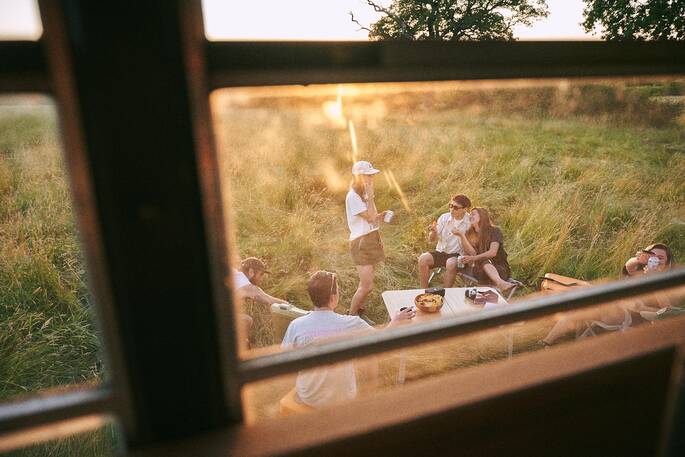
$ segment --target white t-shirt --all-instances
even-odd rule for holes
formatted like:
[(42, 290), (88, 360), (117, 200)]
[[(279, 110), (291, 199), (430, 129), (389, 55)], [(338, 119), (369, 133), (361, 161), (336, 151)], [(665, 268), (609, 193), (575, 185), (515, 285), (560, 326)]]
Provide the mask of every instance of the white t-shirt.
[(250, 284), (251, 284), (250, 280), (247, 277), (242, 271), (235, 269), (233, 269), (233, 281), (235, 290), (237, 290)]
[(350, 240), (356, 239), (378, 229), (377, 224), (372, 224), (359, 215), (361, 213), (368, 209), (368, 204), (352, 189), (350, 189), (346, 197), (346, 212), (348, 227), (350, 231)]
[[(353, 399), (357, 395), (356, 379), (353, 364), (348, 362), (317, 369), (307, 370), (299, 372), (296, 381), (296, 387), (299, 399), (305, 404), (314, 407), (320, 407)], [(369, 331), (373, 329), (367, 323), (357, 316), (341, 315), (329, 310), (324, 311), (314, 311), (291, 322), (284, 336), (282, 344), (282, 348), (303, 347), (316, 341), (333, 337), (352, 332)]]
[(437, 222), (437, 227), (438, 241), (436, 247), (437, 251), (449, 254), (456, 253), (464, 254), (464, 250), (461, 244), (461, 239), (452, 233), (453, 228), (465, 233), (470, 227), (470, 217), (468, 213), (466, 213), (461, 220), (454, 219), (449, 212), (441, 215)]

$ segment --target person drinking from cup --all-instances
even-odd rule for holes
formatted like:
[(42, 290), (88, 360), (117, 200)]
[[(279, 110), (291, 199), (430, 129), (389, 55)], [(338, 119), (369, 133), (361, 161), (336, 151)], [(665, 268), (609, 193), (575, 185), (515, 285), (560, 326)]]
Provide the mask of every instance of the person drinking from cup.
[(637, 252), (634, 257), (630, 258), (624, 265), (622, 271), (622, 277), (638, 276), (643, 274), (661, 271), (671, 268), (672, 264), (672, 254), (669, 248), (665, 244), (657, 243), (649, 246)]
[(506, 280), (510, 278), (511, 272), (503, 242), (503, 236), (499, 227), (492, 225), (490, 219), (488, 211), (483, 208), (473, 208), (470, 217), (471, 227), (464, 233), (458, 230), (452, 232), (461, 239), (466, 255), (461, 258), (463, 263), (473, 265), (473, 274), (480, 282), (492, 284), (502, 292), (506, 292), (516, 285)]
[(443, 214), (428, 227), (428, 241), (437, 242), (435, 250), (423, 253), (418, 257), (419, 280), (422, 288), (428, 288), (430, 269), (438, 267), (446, 268), (443, 278), (444, 287), (452, 287), (458, 271), (458, 265), (457, 257), (465, 253), (462, 243), (459, 237), (453, 233), (454, 229), (464, 234), (470, 227), (470, 216), (467, 210), (472, 206), (469, 198), (461, 193), (452, 197), (448, 205), (450, 210)]
[(346, 214), (348, 226), (350, 233), (349, 239), (351, 256), (356, 266), (359, 277), (359, 285), (352, 299), (349, 311), (350, 315), (361, 315), (365, 308), (366, 299), (373, 289), (375, 265), (384, 259), (384, 250), (379, 231), (380, 224), (388, 214), (388, 211), (378, 212), (376, 208), (373, 178), (381, 170), (376, 169), (367, 161), (357, 161), (352, 168), (353, 179), (346, 197)]

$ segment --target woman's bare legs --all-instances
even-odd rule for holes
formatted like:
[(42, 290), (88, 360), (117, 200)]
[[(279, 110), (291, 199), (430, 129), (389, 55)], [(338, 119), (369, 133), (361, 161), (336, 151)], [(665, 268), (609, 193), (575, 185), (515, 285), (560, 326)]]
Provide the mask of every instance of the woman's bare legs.
[(374, 271), (374, 265), (356, 265), (360, 280), (358, 287), (352, 299), (349, 314), (354, 315), (360, 314), (360, 310), (364, 310), (366, 299), (373, 289)]
[(503, 292), (507, 291), (516, 285), (507, 281), (501, 278), (495, 266), (489, 263), (485, 263), (482, 268), (488, 277), (499, 290)]
[(586, 321), (600, 320), (604, 317), (601, 311), (596, 309), (591, 309), (589, 310), (566, 314), (558, 321), (555, 324), (547, 335), (542, 341), (548, 345), (554, 344), (558, 339), (573, 331), (576, 331), (578, 325)]

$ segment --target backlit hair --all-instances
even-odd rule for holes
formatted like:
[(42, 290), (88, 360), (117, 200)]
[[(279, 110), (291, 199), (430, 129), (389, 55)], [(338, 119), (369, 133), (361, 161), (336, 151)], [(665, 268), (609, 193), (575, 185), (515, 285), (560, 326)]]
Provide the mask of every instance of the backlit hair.
[(319, 308), (327, 306), (330, 301), (331, 296), (337, 293), (338, 288), (337, 281), (337, 275), (334, 273), (326, 271), (317, 271), (311, 275), (307, 285), (309, 295), (315, 307)]
[(452, 197), (452, 201), (457, 203), (461, 206), (467, 209), (471, 207), (471, 202), (469, 198), (465, 195), (461, 194), (457, 194)]

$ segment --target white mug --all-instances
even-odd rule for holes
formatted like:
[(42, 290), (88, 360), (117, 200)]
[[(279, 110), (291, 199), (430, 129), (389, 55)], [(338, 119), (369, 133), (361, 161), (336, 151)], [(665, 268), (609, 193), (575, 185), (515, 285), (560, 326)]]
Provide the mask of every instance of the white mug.
[(388, 223), (391, 222), (392, 219), (394, 215), (394, 212), (391, 210), (387, 210), (384, 216), (384, 222)]

